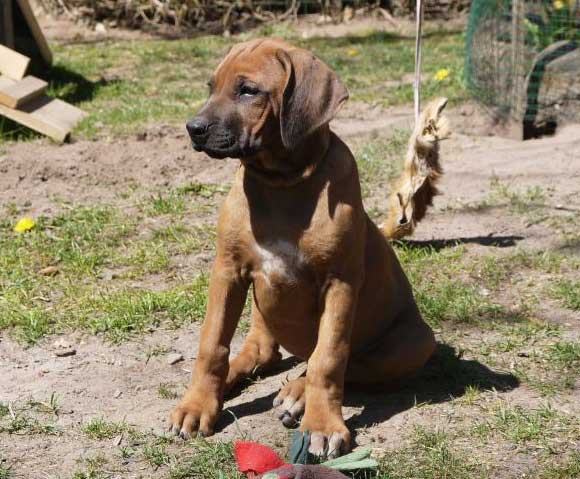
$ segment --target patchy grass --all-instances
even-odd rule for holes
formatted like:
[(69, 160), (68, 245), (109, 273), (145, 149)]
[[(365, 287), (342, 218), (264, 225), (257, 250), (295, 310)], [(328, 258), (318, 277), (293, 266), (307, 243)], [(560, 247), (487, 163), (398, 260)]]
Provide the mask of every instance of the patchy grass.
[(100, 453), (94, 456), (80, 459), (77, 461), (83, 469), (75, 471), (72, 477), (74, 479), (108, 479), (111, 475), (106, 469), (108, 462), (107, 458), (102, 454)]
[(403, 242), (396, 245), (396, 251), (414, 288), (416, 299), (422, 314), (430, 324), (437, 326), (444, 321), (452, 321), (462, 323), (474, 323), (483, 321), (506, 320), (516, 319), (508, 310), (493, 302), (491, 298), (482, 294), (481, 285), (474, 281), (468, 281), (464, 276), (465, 262), (465, 247), (459, 245), (438, 251), (431, 247), (417, 247), (410, 243)]
[[(407, 144), (410, 132), (405, 130), (398, 130), (385, 139), (380, 139), (370, 142), (365, 142), (361, 144), (355, 144), (354, 153), (357, 162), (363, 199), (371, 195), (374, 191), (379, 189), (384, 190), (386, 195), (388, 183), (396, 178), (400, 173)], [(385, 208), (389, 205), (386, 198), (381, 198)]]
[(10, 414), (10, 410), (8, 405), (0, 402), (0, 419), (9, 414)]
[(175, 390), (174, 392), (173, 386), (167, 383), (163, 383), (158, 386), (157, 393), (160, 398), (165, 399), (176, 399), (180, 396), (178, 394)]
[(559, 367), (578, 372), (580, 371), (580, 343), (576, 342), (557, 342), (549, 347), (548, 359), (553, 362)]
[(541, 448), (553, 453), (561, 453), (565, 451), (567, 442), (577, 440), (580, 434), (580, 423), (577, 418), (557, 411), (547, 404), (539, 408), (531, 409), (519, 405), (511, 406), (502, 401), (491, 406), (489, 411), (493, 413), (490, 419), (475, 426), (474, 431), (478, 436), (487, 441), (496, 440), (497, 436), (519, 446), (531, 446)]
[(577, 280), (561, 279), (556, 281), (551, 291), (552, 296), (560, 300), (565, 307), (575, 311), (580, 311), (580, 281)]
[(225, 477), (229, 479), (241, 479), (244, 477), (237, 469), (233, 454), (233, 447), (231, 443), (209, 442), (199, 439), (190, 442), (190, 445), (186, 451), (182, 451), (178, 458), (172, 458), (170, 466), (170, 479), (184, 479), (192, 477), (196, 477), (209, 479), (221, 479)]
[(11, 417), (0, 422), (0, 433), (5, 433), (19, 435), (55, 435), (59, 433), (55, 425), (50, 423), (44, 423), (35, 418), (26, 415), (22, 413), (18, 413), (13, 417)]
[[(52, 217), (40, 217), (34, 230), (23, 235), (12, 232), (13, 221), (5, 220), (0, 226), (0, 298), (0, 330), (9, 329), (25, 343), (34, 343), (47, 334), (75, 329), (86, 329), (96, 334), (104, 333), (116, 341), (125, 339), (132, 334), (163, 325), (174, 327), (200, 318), (204, 315), (207, 280), (204, 274), (184, 286), (172, 285), (161, 291), (140, 290), (128, 285), (127, 280), (141, 279), (151, 274), (169, 274), (172, 268), (170, 254), (195, 254), (213, 249), (214, 228), (203, 225), (191, 227), (179, 224), (163, 229), (153, 229), (149, 235), (139, 235), (139, 226), (144, 219), (111, 206), (73, 207)], [(181, 195), (208, 194), (205, 188), (192, 189), (187, 184), (188, 192)], [(56, 267), (56, 274), (47, 276), (41, 273), (46, 266)]]
[(60, 406), (59, 399), (58, 395), (53, 391), (47, 401), (28, 400), (28, 406), (37, 410), (41, 412), (58, 416), (60, 411)]
[(576, 451), (563, 463), (556, 463), (554, 462), (545, 466), (538, 477), (541, 479), (571, 479), (580, 477), (580, 452)]
[(152, 444), (146, 444), (143, 448), (143, 456), (148, 463), (153, 467), (158, 468), (162, 466), (166, 466), (170, 464), (172, 458), (171, 454), (167, 450), (166, 441), (161, 440), (156, 442)]
[(476, 462), (465, 453), (458, 451), (449, 436), (445, 432), (416, 427), (409, 446), (402, 449), (389, 452), (380, 463), (377, 479), (442, 479), (483, 478), (487, 477), (486, 471)]
[(6, 464), (4, 459), (0, 455), (0, 479), (7, 479), (11, 477), (12, 475), (12, 468), (10, 465)]
[(107, 421), (102, 418), (93, 418), (87, 423), (82, 428), (84, 434), (91, 439), (101, 440), (106, 439), (111, 439), (129, 430), (128, 425), (124, 422), (115, 422)]

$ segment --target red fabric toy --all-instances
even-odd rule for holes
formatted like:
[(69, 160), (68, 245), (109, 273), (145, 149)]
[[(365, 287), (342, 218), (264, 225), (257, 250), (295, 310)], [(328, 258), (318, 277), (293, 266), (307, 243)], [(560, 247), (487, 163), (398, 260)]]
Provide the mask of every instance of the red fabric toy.
[(342, 474), (339, 470), (354, 472), (362, 470), (376, 470), (378, 464), (376, 460), (371, 457), (371, 448), (360, 448), (344, 456), (327, 461), (322, 464), (308, 464), (312, 458), (308, 455), (308, 448), (310, 441), (310, 436), (308, 432), (297, 431), (294, 436), (292, 447), (290, 453), (290, 459), (292, 463), (286, 463), (273, 449), (257, 443), (240, 441), (234, 444), (234, 455), (240, 472), (244, 473), (249, 479), (349, 479), (346, 475)]
[(234, 444), (234, 454), (239, 470), (243, 473), (250, 479), (347, 479), (347, 477), (336, 470), (320, 465), (287, 464), (280, 458), (276, 452), (269, 448), (257, 443), (240, 441)]
[(239, 471), (246, 475), (250, 479), (269, 471), (277, 469), (287, 464), (279, 457), (277, 453), (268, 447), (257, 443), (241, 441), (234, 443), (234, 453)]

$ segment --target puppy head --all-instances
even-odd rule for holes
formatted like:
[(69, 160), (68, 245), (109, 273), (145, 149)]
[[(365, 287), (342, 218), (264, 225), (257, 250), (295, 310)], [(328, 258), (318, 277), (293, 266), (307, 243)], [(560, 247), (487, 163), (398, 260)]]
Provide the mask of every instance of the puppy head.
[(331, 69), (309, 52), (291, 46), (281, 40), (273, 39), (258, 39), (236, 45), (217, 68), (209, 82), (210, 92), (207, 102), (198, 114), (186, 124), (194, 148), (216, 158), (234, 157), (244, 159), (265, 152), (271, 153), (283, 149), (291, 151), (298, 147), (307, 137), (324, 125), (328, 124), (348, 96), (346, 89)]

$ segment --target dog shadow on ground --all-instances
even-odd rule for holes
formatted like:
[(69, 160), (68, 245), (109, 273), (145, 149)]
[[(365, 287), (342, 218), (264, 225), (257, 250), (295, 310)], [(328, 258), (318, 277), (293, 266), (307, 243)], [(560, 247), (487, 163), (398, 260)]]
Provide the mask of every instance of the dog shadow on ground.
[(347, 392), (345, 399), (345, 406), (362, 406), (362, 410), (349, 418), (345, 423), (353, 433), (354, 442), (356, 442), (356, 431), (388, 420), (392, 417), (419, 404), (434, 404), (446, 402), (463, 396), (468, 388), (472, 387), (484, 391), (494, 390), (499, 391), (507, 391), (517, 388), (521, 382), (512, 374), (492, 370), (477, 360), (466, 360), (452, 347), (444, 343), (438, 343), (436, 351), (428, 363), (417, 376), (398, 391), (390, 393)]
[[(520, 384), (518, 379), (512, 374), (495, 371), (475, 360), (466, 360), (452, 347), (444, 343), (438, 343), (436, 351), (420, 374), (396, 392), (367, 392), (346, 390), (344, 406), (363, 407), (360, 411), (347, 419), (346, 424), (353, 433), (353, 442), (356, 443), (356, 431), (388, 420), (392, 417), (413, 407), (418, 404), (427, 403), (433, 404), (445, 402), (463, 396), (469, 387), (476, 387), (482, 391), (490, 390), (507, 391), (517, 388)], [(218, 422), (216, 429), (218, 431), (233, 423), (238, 418), (266, 412), (272, 409), (272, 401), (279, 391), (277, 389), (265, 396), (227, 408)], [(300, 362), (295, 358), (286, 358), (272, 374), (290, 369)]]

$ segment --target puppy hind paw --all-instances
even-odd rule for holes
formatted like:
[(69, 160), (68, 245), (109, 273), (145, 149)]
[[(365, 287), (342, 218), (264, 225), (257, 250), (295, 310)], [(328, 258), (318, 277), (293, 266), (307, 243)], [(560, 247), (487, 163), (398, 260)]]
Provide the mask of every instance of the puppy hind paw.
[(291, 381), (282, 388), (274, 400), (273, 405), (276, 409), (276, 414), (285, 427), (292, 428), (297, 427), (305, 409), (305, 378), (302, 377)]

